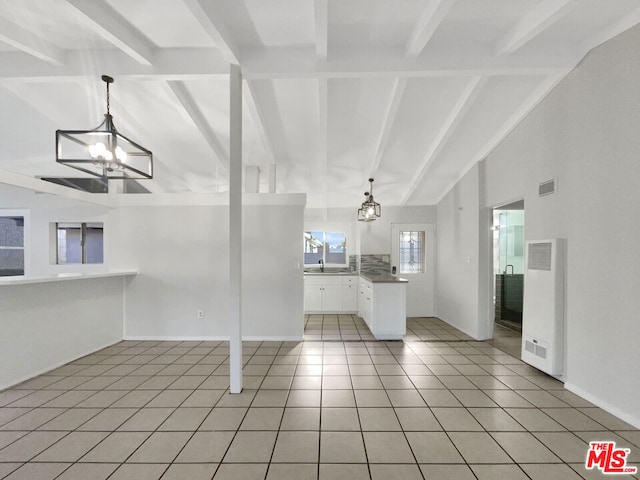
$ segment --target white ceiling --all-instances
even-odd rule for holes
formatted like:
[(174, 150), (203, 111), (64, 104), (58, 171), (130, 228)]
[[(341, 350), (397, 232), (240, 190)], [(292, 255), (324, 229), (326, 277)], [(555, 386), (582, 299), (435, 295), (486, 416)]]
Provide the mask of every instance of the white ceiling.
[(74, 176), (73, 170), (54, 164), (55, 129), (88, 129), (99, 125), (105, 112), (103, 73), (114, 77), (111, 112), (120, 131), (154, 152), (155, 177), (144, 184), (153, 192), (214, 192), (227, 190), (229, 153), (229, 63), (240, 64), (244, 77), (243, 152), (245, 165), (277, 166), (277, 192), (307, 193), (309, 207), (354, 207), (362, 201), (368, 178), (375, 177), (374, 194), (382, 206), (435, 204), (473, 164), (483, 159), (592, 48), (640, 22), (640, 0), (41, 0), (0, 0), (0, 170), (35, 176)]

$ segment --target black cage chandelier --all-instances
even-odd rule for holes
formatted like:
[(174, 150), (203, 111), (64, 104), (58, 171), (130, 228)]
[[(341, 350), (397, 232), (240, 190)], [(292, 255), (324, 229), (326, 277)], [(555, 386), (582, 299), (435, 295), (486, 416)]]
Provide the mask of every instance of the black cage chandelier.
[(358, 210), (357, 213), (357, 220), (367, 222), (373, 221), (381, 216), (381, 208), (380, 204), (374, 201), (373, 193), (373, 183), (374, 179), (369, 178), (370, 188), (368, 192), (364, 192), (366, 199)]
[(106, 113), (103, 122), (93, 130), (56, 130), (56, 162), (60, 163), (95, 176), (110, 179), (153, 179), (153, 163), (152, 152), (129, 139), (117, 131), (110, 113), (110, 100), (109, 85), (115, 81), (112, 77), (103, 74), (102, 79), (106, 84)]

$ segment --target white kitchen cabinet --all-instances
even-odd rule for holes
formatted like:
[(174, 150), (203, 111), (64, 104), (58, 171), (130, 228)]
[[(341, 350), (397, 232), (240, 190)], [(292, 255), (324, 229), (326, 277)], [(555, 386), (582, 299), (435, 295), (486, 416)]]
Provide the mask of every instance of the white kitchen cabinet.
[(303, 278), (305, 282), (304, 297), (305, 313), (355, 313), (357, 310), (357, 276), (321, 274), (322, 275), (307, 275)]
[(364, 319), (368, 326), (371, 313), (372, 298), (373, 294), (372, 283), (361, 278), (359, 279), (358, 312), (360, 317)]
[(359, 298), (358, 311), (360, 316), (364, 319), (375, 338), (379, 340), (391, 340), (402, 339), (406, 332), (406, 281), (372, 282), (361, 278), (359, 284)]
[(342, 299), (342, 308), (343, 312), (358, 312), (358, 277), (354, 276), (350, 276), (343, 278)]
[(343, 286), (341, 282), (340, 284), (334, 285), (328, 284), (323, 287), (323, 299), (322, 310), (326, 312), (343, 312), (342, 296), (343, 298)]
[(309, 311), (312, 312), (321, 311), (323, 307), (323, 289), (321, 285), (308, 285), (305, 280), (304, 293), (304, 308), (305, 312)]

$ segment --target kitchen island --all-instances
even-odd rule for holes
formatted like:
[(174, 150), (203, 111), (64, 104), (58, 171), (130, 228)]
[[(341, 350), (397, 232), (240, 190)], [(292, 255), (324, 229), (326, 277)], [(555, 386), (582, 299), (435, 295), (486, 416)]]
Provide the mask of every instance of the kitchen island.
[(388, 274), (370, 273), (359, 273), (344, 271), (328, 271), (322, 272), (317, 269), (310, 272), (305, 272), (305, 313), (356, 313), (363, 318), (375, 338), (379, 340), (399, 340), (403, 338), (406, 332), (406, 286), (409, 281)]

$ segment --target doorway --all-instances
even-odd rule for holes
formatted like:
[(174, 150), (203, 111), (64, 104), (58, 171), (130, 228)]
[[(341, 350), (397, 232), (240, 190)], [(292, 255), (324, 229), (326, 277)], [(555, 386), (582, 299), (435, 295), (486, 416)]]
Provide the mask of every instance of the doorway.
[(525, 223), (524, 200), (519, 200), (493, 209), (493, 272), (494, 342), (500, 348), (505, 349), (518, 358), (520, 357), (524, 285), (524, 229)]

